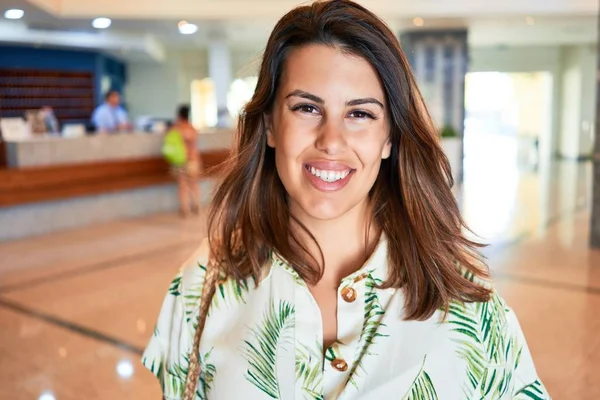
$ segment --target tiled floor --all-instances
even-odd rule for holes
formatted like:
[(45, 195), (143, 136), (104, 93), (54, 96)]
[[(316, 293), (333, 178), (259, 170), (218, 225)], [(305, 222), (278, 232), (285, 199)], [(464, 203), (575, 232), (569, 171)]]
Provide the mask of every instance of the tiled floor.
[[(139, 355), (151, 334), (162, 297), (178, 267), (194, 250), (205, 233), (204, 216), (194, 220), (181, 221), (174, 215), (159, 215), (136, 220), (128, 220), (40, 237), (0, 244), (0, 399), (159, 399), (160, 391), (154, 377), (139, 364)], [(474, 230), (492, 244), (485, 252), (495, 275), (498, 289), (517, 313), (526, 335), (540, 375), (554, 399), (600, 400), (600, 252), (588, 249), (590, 165), (574, 163), (559, 163), (539, 172), (521, 172), (505, 168), (493, 171), (469, 167), (467, 161), (464, 187), (458, 191), (466, 220)]]

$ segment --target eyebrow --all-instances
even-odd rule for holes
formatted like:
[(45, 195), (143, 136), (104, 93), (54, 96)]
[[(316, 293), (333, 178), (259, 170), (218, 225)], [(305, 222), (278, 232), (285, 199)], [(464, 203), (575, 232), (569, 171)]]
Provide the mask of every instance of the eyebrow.
[[(307, 99), (315, 102), (319, 104), (324, 104), (325, 102), (323, 99), (311, 93), (300, 90), (294, 90), (287, 95), (285, 99), (292, 97), (299, 97)], [(385, 108), (383, 104), (378, 100), (369, 96), (368, 98), (360, 98), (351, 100), (345, 103), (348, 106), (353, 106), (367, 104), (374, 104), (379, 106), (383, 109)]]

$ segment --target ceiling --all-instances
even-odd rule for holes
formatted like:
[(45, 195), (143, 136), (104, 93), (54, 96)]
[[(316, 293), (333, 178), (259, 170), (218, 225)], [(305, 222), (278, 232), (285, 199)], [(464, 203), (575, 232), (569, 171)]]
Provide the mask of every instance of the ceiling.
[[(31, 0), (0, 0), (0, 13), (9, 8), (25, 9), (25, 19), (15, 22), (0, 19), (0, 42), (27, 43), (42, 45), (69, 46), (96, 48), (128, 60), (160, 62), (165, 59), (165, 52), (173, 48), (205, 48), (212, 38), (218, 37), (228, 41), (233, 46), (262, 47), (277, 19), (288, 10), (298, 4), (297, 0)], [(499, 46), (573, 44), (594, 43), (597, 39), (597, 26), (598, 0), (506, 0), (500, 1), (478, 0), (362, 0), (361, 3), (382, 16), (394, 31), (435, 28), (464, 27), (469, 28), (469, 39), (472, 46)], [(193, 35), (180, 35), (176, 23), (182, 19), (196, 23), (200, 29)], [(97, 31), (91, 27), (91, 20), (100, 16), (113, 18), (113, 25), (107, 31)], [(424, 18), (425, 24), (421, 29), (414, 26), (412, 20), (416, 16)], [(526, 17), (534, 17), (534, 25), (526, 24)]]
[[(107, 17), (129, 19), (153, 19), (157, 18), (219, 20), (262, 18), (276, 19), (292, 7), (307, 1), (289, 0), (171, 0), (167, 1), (153, 0), (27, 0), (41, 8), (58, 16), (66, 18), (88, 18), (102, 14)], [(456, 17), (506, 16), (525, 15), (541, 16), (560, 15), (595, 15), (598, 10), (598, 0), (504, 0), (500, 1), (478, 0), (359, 0), (359, 2), (386, 18), (392, 19), (401, 18), (412, 18), (416, 16), (437, 18)]]

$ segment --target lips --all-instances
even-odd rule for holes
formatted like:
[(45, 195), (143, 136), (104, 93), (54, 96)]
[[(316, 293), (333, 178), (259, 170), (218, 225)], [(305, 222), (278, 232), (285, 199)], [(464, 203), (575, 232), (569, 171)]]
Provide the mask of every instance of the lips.
[(343, 163), (327, 161), (317, 161), (313, 162), (307, 163), (304, 166), (305, 173), (313, 187), (320, 191), (330, 192), (339, 190), (345, 186), (350, 180), (353, 175), (354, 169)]
[(313, 168), (321, 170), (332, 171), (341, 171), (352, 170), (354, 169), (344, 163), (333, 161), (319, 160), (317, 161), (313, 161), (305, 163), (305, 167), (307, 166)]
[(314, 176), (321, 179), (326, 182), (334, 182), (341, 179), (345, 178), (351, 173), (352, 169), (342, 170), (344, 171), (336, 170), (326, 170), (316, 169), (315, 167), (307, 166), (306, 165), (306, 169)]

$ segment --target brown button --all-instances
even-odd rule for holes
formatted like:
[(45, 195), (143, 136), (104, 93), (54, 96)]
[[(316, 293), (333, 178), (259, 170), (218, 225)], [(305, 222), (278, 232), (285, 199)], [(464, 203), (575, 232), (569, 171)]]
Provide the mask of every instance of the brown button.
[(355, 301), (357, 295), (356, 290), (351, 287), (347, 286), (342, 289), (341, 294), (342, 298), (347, 302), (351, 302)]
[(348, 368), (348, 366), (347, 362), (342, 359), (334, 359), (331, 363), (332, 367), (337, 370), (341, 372), (345, 372)]

